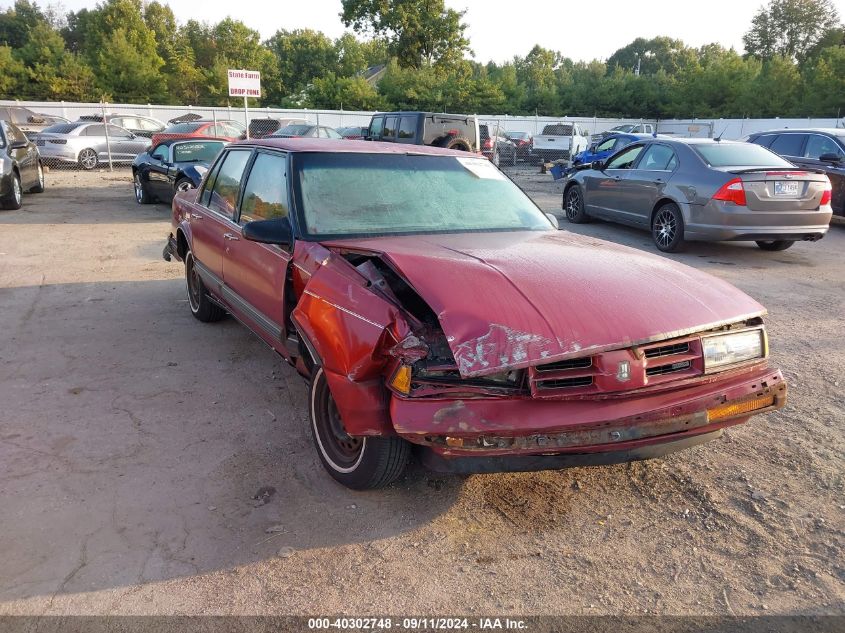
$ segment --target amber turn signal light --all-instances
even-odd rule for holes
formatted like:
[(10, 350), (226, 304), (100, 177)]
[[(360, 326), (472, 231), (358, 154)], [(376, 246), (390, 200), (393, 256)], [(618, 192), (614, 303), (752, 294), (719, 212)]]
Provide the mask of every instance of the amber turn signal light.
[(397, 391), (404, 394), (409, 394), (411, 389), (411, 368), (406, 365), (401, 365), (399, 367), (393, 376), (390, 383), (393, 388)]
[(775, 397), (773, 395), (756, 398), (742, 402), (725, 404), (707, 410), (708, 417), (709, 421), (717, 421), (753, 412), (753, 411), (774, 405)]

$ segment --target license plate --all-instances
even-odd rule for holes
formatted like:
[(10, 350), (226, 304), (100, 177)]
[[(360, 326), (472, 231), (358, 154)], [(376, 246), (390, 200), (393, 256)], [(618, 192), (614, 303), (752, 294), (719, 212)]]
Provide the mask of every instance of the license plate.
[(774, 194), (777, 196), (795, 196), (799, 195), (800, 189), (800, 182), (784, 181), (775, 181), (774, 186)]

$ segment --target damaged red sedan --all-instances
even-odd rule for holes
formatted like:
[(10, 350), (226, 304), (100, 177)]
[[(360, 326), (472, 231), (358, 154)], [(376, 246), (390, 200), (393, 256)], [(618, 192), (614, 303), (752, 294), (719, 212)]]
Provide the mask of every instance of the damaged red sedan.
[(232, 144), (221, 154), (198, 189), (177, 195), (173, 205), (173, 227), (164, 255), (184, 262), (190, 308), (196, 319), (210, 323), (231, 314), (264, 340), (310, 382), (310, 421), (319, 457), (332, 477), (356, 490), (384, 486), (400, 476), (413, 450), (433, 470), (469, 473), (563, 468), (571, 465), (605, 464), (656, 457), (719, 437), (725, 428), (784, 405), (787, 389), (780, 371), (769, 366), (763, 307), (731, 285), (699, 271), (650, 254), (563, 231), (489, 161), (465, 153), (431, 147), (313, 139), (268, 139)]

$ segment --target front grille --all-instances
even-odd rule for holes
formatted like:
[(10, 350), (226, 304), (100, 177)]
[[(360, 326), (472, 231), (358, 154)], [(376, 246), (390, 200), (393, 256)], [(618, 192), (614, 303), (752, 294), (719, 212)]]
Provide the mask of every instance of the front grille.
[(646, 368), (646, 374), (648, 377), (662, 375), (688, 370), (691, 366), (691, 361), (680, 361), (672, 364)]
[(539, 366), (537, 368), (537, 372), (544, 372), (563, 371), (575, 369), (585, 369), (592, 366), (592, 360), (591, 356), (586, 358), (580, 358), (564, 360)]
[(538, 389), (564, 389), (589, 386), (593, 384), (593, 376), (582, 376), (578, 377), (544, 380), (535, 382)]
[(648, 359), (678, 354), (685, 354), (689, 352), (689, 342), (685, 342), (681, 343), (673, 344), (647, 349), (644, 354)]

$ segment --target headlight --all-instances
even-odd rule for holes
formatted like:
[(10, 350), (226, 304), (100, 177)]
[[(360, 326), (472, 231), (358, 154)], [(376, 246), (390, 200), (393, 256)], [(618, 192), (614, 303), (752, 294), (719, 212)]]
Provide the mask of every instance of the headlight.
[(702, 339), (705, 372), (713, 371), (720, 368), (767, 356), (766, 332), (762, 328), (752, 330), (708, 336)]

